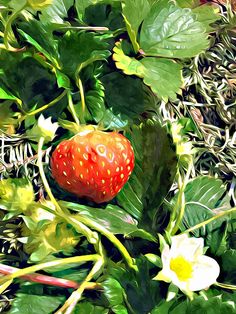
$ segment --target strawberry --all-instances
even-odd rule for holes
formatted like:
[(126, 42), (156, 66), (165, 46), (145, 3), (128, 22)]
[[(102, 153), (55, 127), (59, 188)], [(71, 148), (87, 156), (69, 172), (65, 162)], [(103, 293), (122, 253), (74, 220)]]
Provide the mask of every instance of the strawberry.
[(106, 132), (95, 130), (86, 130), (80, 132), (70, 139), (62, 141), (56, 148), (52, 154), (51, 163), (52, 175), (60, 187), (80, 197), (84, 197), (98, 203), (106, 202), (115, 197), (127, 181), (134, 167), (134, 153), (131, 145), (127, 138), (120, 134), (115, 132)]

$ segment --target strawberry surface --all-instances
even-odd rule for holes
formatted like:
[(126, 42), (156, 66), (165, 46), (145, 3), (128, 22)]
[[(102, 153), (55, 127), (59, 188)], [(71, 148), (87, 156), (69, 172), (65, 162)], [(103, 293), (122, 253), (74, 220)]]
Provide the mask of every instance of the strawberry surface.
[(132, 146), (126, 137), (116, 132), (104, 132), (96, 130), (86, 130), (80, 132), (70, 139), (62, 141), (56, 148), (52, 154), (51, 163), (52, 174), (59, 186), (71, 193), (75, 194), (79, 197), (85, 197), (97, 203), (107, 202), (116, 196), (116, 195), (122, 188), (127, 181), (134, 167), (134, 154)]

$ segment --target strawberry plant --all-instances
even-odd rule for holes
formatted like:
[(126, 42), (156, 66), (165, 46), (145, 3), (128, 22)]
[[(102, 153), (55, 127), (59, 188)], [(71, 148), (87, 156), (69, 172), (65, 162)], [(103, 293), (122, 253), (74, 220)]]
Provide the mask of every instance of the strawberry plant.
[(236, 200), (235, 191), (235, 138), (235, 1), (166, 0), (0, 0), (0, 172), (1, 176), (0, 187), (0, 275), (1, 311), (10, 314), (90, 313), (95, 314), (147, 314), (210, 313), (213, 307), (216, 313), (235, 313), (236, 300), (235, 225)]

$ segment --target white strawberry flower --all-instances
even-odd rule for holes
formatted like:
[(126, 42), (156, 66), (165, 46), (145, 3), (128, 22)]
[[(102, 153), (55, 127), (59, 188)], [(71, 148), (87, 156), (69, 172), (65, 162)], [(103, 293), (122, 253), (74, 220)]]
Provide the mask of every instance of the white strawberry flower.
[(38, 141), (40, 137), (44, 137), (44, 142), (46, 143), (50, 141), (52, 141), (59, 126), (57, 122), (53, 123), (51, 120), (51, 117), (45, 119), (43, 115), (41, 114), (37, 122), (32, 129), (27, 132), (27, 135), (31, 137), (35, 140)]
[(185, 234), (172, 237), (172, 241), (171, 248), (165, 243), (161, 256), (163, 268), (154, 279), (164, 281), (169, 283), (171, 282), (189, 296), (194, 291), (198, 291), (206, 289), (216, 282), (220, 272), (220, 268), (217, 262), (212, 258), (204, 255), (203, 249), (204, 249), (204, 238), (190, 238)]

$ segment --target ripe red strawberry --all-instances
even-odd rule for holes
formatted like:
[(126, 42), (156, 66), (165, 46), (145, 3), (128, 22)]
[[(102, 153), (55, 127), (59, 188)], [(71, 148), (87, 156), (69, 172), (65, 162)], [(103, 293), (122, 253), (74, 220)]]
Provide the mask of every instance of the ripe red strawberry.
[(56, 148), (52, 155), (51, 162), (52, 174), (56, 181), (61, 187), (69, 192), (73, 193), (80, 197), (85, 197), (97, 203), (107, 202), (113, 198), (121, 189), (127, 181), (134, 167), (134, 153), (131, 145), (127, 138), (120, 134), (115, 132), (104, 132), (96, 130), (86, 130), (80, 132), (70, 139), (62, 141)]

